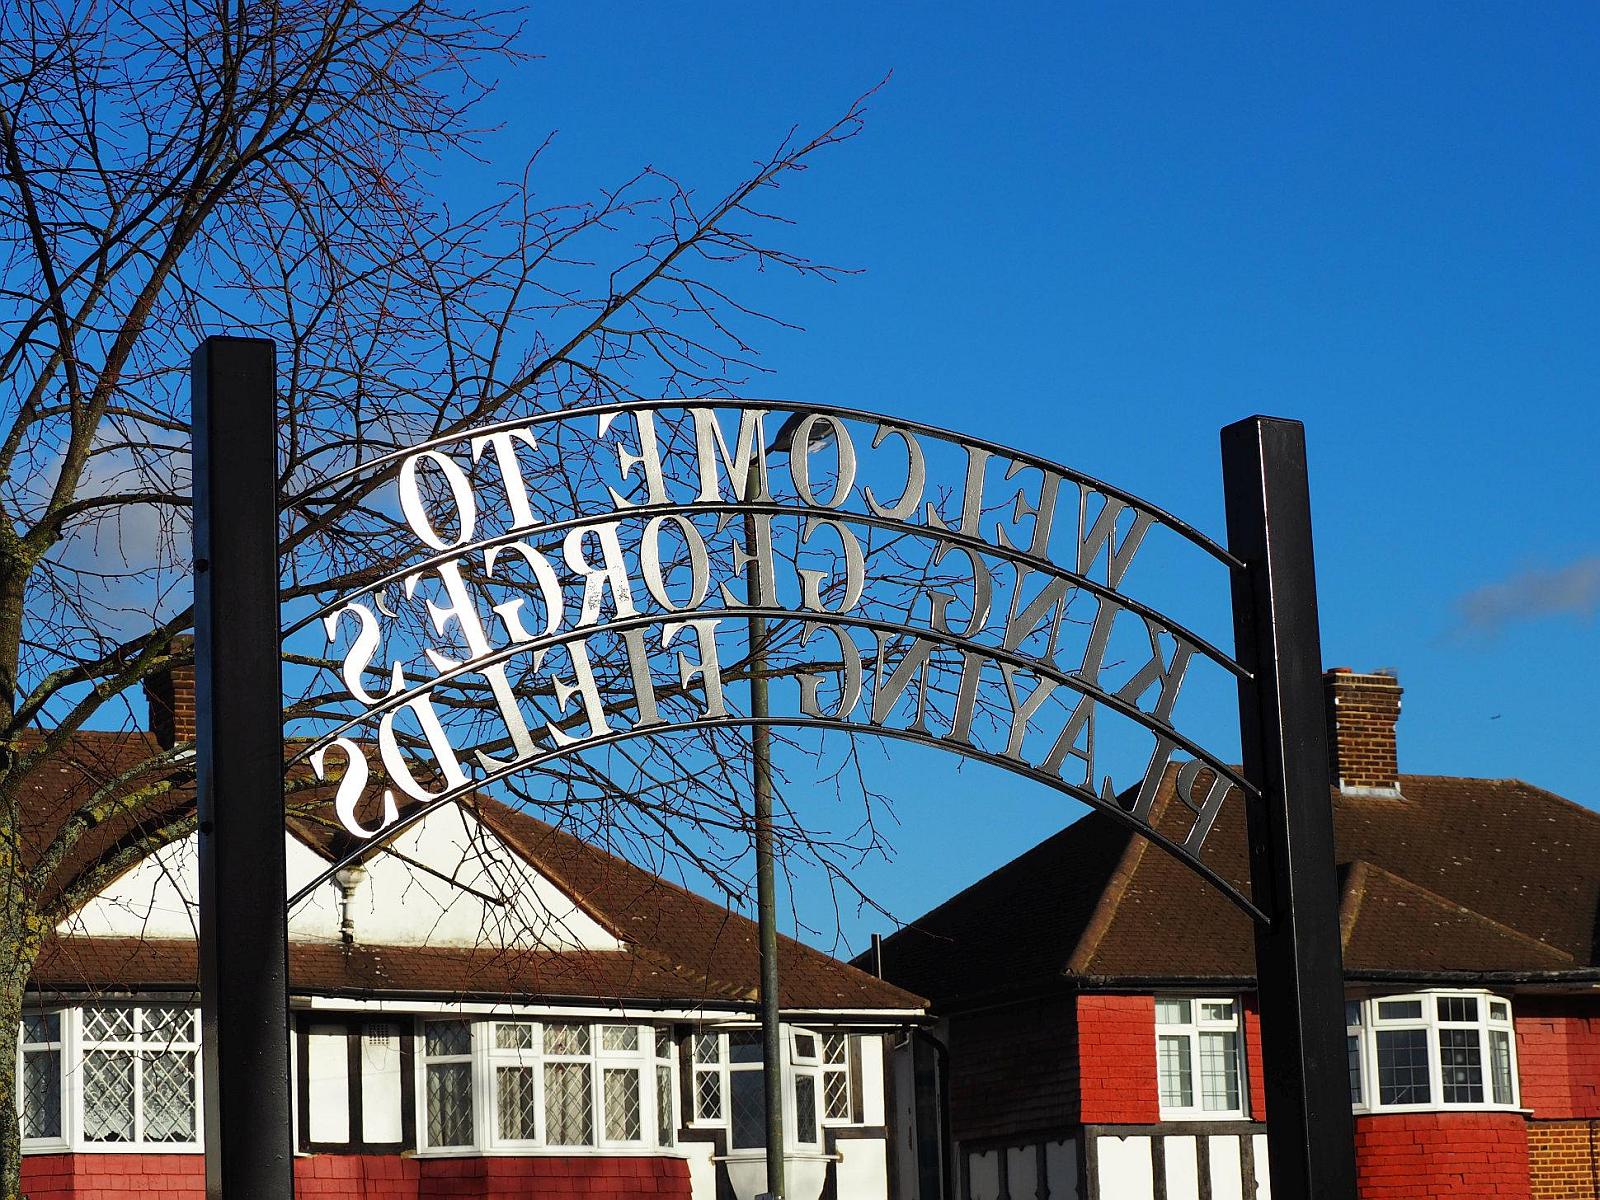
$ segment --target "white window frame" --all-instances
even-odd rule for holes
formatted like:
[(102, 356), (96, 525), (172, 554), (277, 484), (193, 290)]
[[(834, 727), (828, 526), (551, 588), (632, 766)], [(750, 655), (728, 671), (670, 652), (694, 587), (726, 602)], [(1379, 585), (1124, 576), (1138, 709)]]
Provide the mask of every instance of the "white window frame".
[[(1436, 989), (1410, 993), (1368, 996), (1361, 999), (1362, 1073), (1362, 1103), (1352, 1106), (1356, 1112), (1519, 1111), (1520, 1092), (1513, 1008), (1510, 998), (1479, 989)], [(1377, 1034), (1384, 1031), (1424, 1030), (1427, 1050), (1429, 1097), (1426, 1101), (1401, 1104), (1382, 1102)], [(1476, 1029), (1483, 1099), (1479, 1101), (1445, 1101), (1440, 1030)], [(1495, 1064), (1495, 1034), (1503, 1035), (1508, 1059), (1509, 1101), (1496, 1101)], [(1440, 1000), (1471, 999), (1477, 1003), (1477, 1019), (1469, 1021), (1450, 1020), (1439, 1015)], [(1417, 1017), (1383, 1016), (1383, 1006), (1417, 1002), (1421, 1015)]]
[[(71, 1057), (63, 1056), (70, 1092), (71, 1148), (73, 1153), (191, 1153), (203, 1150), (204, 1098), (199, 1039), (199, 1009), (187, 1001), (138, 1000), (120, 1003), (105, 1002), (71, 1008)], [(174, 1050), (194, 1055), (194, 1137), (185, 1141), (148, 1141), (144, 1136), (143, 1055), (153, 1050)], [(127, 1141), (91, 1141), (86, 1137), (84, 1070), (88, 1055), (95, 1050), (131, 1054), (134, 1059), (134, 1138)], [(145, 1043), (142, 1037), (143, 1012), (155, 1008), (188, 1010), (192, 1037), (179, 1041)], [(85, 1029), (85, 1014), (92, 1009), (136, 1009), (135, 1037), (127, 1040), (90, 1040)]]
[(1367, 1112), (1367, 1103), (1374, 1079), (1366, 1064), (1367, 1048), (1372, 1041), (1366, 1025), (1366, 1007), (1364, 1001), (1357, 999), (1346, 999), (1346, 1035), (1347, 1067), (1351, 1039), (1355, 1040), (1355, 1058), (1356, 1074), (1351, 1101), (1353, 1112)]
[[(657, 1108), (658, 1068), (666, 1067), (670, 1073), (670, 1088), (675, 1104), (678, 1085), (675, 1061), (656, 1057), (658, 1025), (621, 1019), (598, 1021), (584, 1017), (501, 1016), (473, 1019), (452, 1014), (432, 1014), (417, 1018), (417, 1068), (415, 1074), (418, 1156), (432, 1157), (499, 1155), (573, 1155), (659, 1154), (676, 1150), (676, 1123), (672, 1143), (658, 1144), (660, 1123)], [(427, 1069), (430, 1062), (465, 1061), (469, 1056), (436, 1057), (426, 1054), (426, 1023), (443, 1020), (466, 1020), (472, 1031), (473, 1138), (470, 1145), (433, 1146), (428, 1140)], [(584, 1145), (552, 1144), (549, 1140), (544, 1067), (548, 1062), (583, 1062), (588, 1068), (592, 1140)], [(529, 1139), (500, 1136), (498, 1069), (509, 1066), (532, 1067), (535, 1099), (535, 1137)], [(604, 1081), (607, 1070), (633, 1070), (639, 1086), (639, 1138), (617, 1139), (607, 1137)], [(545, 1025), (578, 1025), (588, 1030), (588, 1051), (578, 1055), (551, 1054), (545, 1051)], [(526, 1048), (499, 1048), (498, 1025), (530, 1027), (532, 1044)], [(606, 1050), (606, 1028), (637, 1029), (635, 1050)]]
[[(414, 1078), (416, 1115), (415, 1136), (417, 1152), (444, 1156), (482, 1153), (480, 1147), (484, 1145), (486, 1085), (491, 1085), (483, 1059), (484, 1023), (455, 1014), (434, 1014), (417, 1020), (415, 1028)], [(430, 1065), (461, 1064), (469, 1064), (469, 1090), (472, 1102), (471, 1136), (468, 1143), (433, 1146), (429, 1138), (431, 1121), (429, 1112), (427, 1079)], [(465, 1053), (433, 1055), (428, 1052), (427, 1026), (432, 1023), (464, 1023), (468, 1026), (469, 1046)]]
[[(71, 1148), (72, 1104), (67, 1089), (69, 1073), (69, 1049), (72, 1042), (71, 1031), (73, 1010), (68, 1008), (26, 1009), (18, 1034), (15, 1081), (19, 1131), (25, 1097), (24, 1082), (24, 1060), (27, 1053), (54, 1050), (57, 1056), (56, 1090), (58, 1134), (46, 1137), (23, 1137), (21, 1143), (22, 1153), (60, 1152)], [(54, 1040), (45, 1042), (24, 1042), (23, 1033), (28, 1019), (54, 1016), (57, 1022)]]
[[(788, 1032), (789, 1068), (784, 1092), (789, 1108), (784, 1121), (785, 1139), (795, 1148), (815, 1151), (821, 1149), (824, 1139), (824, 1104), (822, 1070), (824, 1048), (822, 1034), (809, 1029), (791, 1027)], [(810, 1088), (814, 1139), (802, 1141), (799, 1135), (800, 1090), (803, 1084)]]
[(652, 1028), (652, 1045), (655, 1053), (650, 1076), (650, 1085), (655, 1091), (656, 1142), (662, 1149), (672, 1149), (678, 1146), (678, 1132), (681, 1126), (677, 1080), (677, 1044), (672, 1027), (668, 1025), (657, 1025)]
[[(836, 1033), (845, 1038), (844, 1069), (852, 1096), (854, 1084), (849, 1078), (849, 1032), (830, 1031), (786, 1024), (782, 1028), (783, 1059), (781, 1065), (785, 1110), (784, 1117), (785, 1152), (803, 1155), (820, 1153), (826, 1143), (826, 1130), (854, 1123), (848, 1119), (827, 1119), (823, 1076), (837, 1065), (826, 1062), (824, 1038)], [(685, 1124), (691, 1128), (723, 1130), (727, 1133), (730, 1157), (762, 1155), (764, 1147), (732, 1146), (732, 1075), (737, 1072), (762, 1072), (762, 1062), (732, 1063), (729, 1045), (729, 1034), (760, 1035), (759, 1027), (740, 1025), (696, 1029), (688, 1041), (691, 1082), (690, 1094), (691, 1111)], [(798, 1141), (798, 1078), (809, 1077), (815, 1090), (817, 1118), (817, 1140)], [(699, 1087), (703, 1076), (717, 1079), (719, 1104), (717, 1116), (701, 1116)], [(699, 1060), (702, 1039), (715, 1039), (716, 1062)], [(814, 1053), (804, 1054), (799, 1039), (812, 1038)]]
[[(1237, 996), (1173, 995), (1156, 995), (1155, 1045), (1157, 1049), (1158, 1093), (1161, 1120), (1190, 1120), (1207, 1121), (1249, 1119), (1249, 1085), (1241, 998)], [(1237, 1083), (1238, 1105), (1228, 1108), (1205, 1108), (1202, 1076), (1201, 1037), (1207, 1034), (1234, 1034), (1234, 1072)], [(1184, 1041), (1191, 1083), (1191, 1104), (1184, 1106), (1169, 1103), (1160, 1093), (1159, 1076), (1162, 1039), (1180, 1039)], [(1159, 1005), (1164, 1001), (1186, 1003), (1190, 1006), (1188, 1022), (1162, 1022)], [(1205, 1016), (1204, 1005), (1230, 1005), (1232, 1018), (1225, 1020)]]
[[(821, 1072), (822, 1093), (820, 1102), (822, 1114), (822, 1124), (827, 1127), (844, 1127), (854, 1124), (853, 1116), (856, 1100), (856, 1081), (853, 1077), (852, 1063), (855, 1035), (847, 1030), (819, 1030), (823, 1049)], [(835, 1076), (842, 1077), (844, 1084), (845, 1114), (841, 1117), (830, 1117), (827, 1111), (827, 1087), (829, 1079)], [(840, 1047), (841, 1057), (837, 1062), (829, 1057), (830, 1046), (836, 1043)]]

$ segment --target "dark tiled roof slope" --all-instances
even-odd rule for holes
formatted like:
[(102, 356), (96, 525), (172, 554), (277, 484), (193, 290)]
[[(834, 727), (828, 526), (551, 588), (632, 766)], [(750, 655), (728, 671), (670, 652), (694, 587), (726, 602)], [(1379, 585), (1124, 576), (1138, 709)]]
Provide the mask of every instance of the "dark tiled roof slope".
[[(1545, 973), (1596, 967), (1597, 916), (1600, 912), (1600, 815), (1521, 781), (1404, 775), (1399, 798), (1333, 793), (1344, 961), (1349, 974)], [(887, 977), (942, 1004), (1066, 983), (1111, 987), (1119, 980), (1247, 979), (1254, 975), (1252, 931), (1247, 917), (1182, 864), (1105, 815), (1093, 812), (887, 939), (884, 950)], [(1206, 844), (1206, 862), (1248, 892), (1243, 806), (1230, 801)], [(1155, 809), (1158, 826), (1174, 815), (1170, 771)]]
[[(620, 952), (547, 952), (482, 949), (310, 945), (296, 942), (291, 949), (291, 986), (308, 991), (360, 994), (388, 991), (435, 996), (507, 996), (615, 999), (669, 1002), (754, 1002), (759, 978), (757, 931), (753, 921), (555, 827), (485, 796), (465, 802), (495, 833), (625, 944)], [(28, 864), (37, 861), (59, 828), (92, 792), (158, 752), (147, 734), (77, 734), (62, 753), (33, 773), (24, 792), (23, 857)], [(188, 988), (198, 979), (193, 943), (58, 936), (47, 943), (34, 974), (35, 986), (58, 989), (111, 989), (135, 986)], [(922, 1010), (923, 999), (792, 939), (780, 937), (780, 1004), (792, 1010)], [(193, 790), (182, 786), (135, 818), (118, 814), (87, 832), (47, 890), (58, 889), (101, 854), (169, 815), (193, 811)], [(349, 838), (317, 813), (327, 799), (301, 791), (295, 801), (313, 806), (308, 816), (289, 818), (287, 828), (316, 852), (327, 858), (350, 848)]]

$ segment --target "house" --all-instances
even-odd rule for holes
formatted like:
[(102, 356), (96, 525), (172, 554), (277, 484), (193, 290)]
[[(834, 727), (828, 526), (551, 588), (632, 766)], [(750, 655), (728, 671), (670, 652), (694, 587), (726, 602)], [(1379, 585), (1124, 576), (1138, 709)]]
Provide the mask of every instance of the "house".
[[(1360, 1195), (1369, 1200), (1493, 1197), (1595, 1197), (1600, 1194), (1600, 815), (1521, 781), (1399, 774), (1396, 735), (1402, 690), (1393, 676), (1336, 670), (1326, 675), (1349, 1063)], [(930, 999), (946, 1051), (943, 1068), (955, 1193), (964, 1200), (1226, 1200), (1269, 1195), (1252, 929), (1247, 919), (1193, 873), (1110, 818), (1091, 813), (920, 918), (882, 944), (885, 978)], [(1232, 803), (1207, 843), (1207, 861), (1226, 878), (1248, 886), (1242, 806)], [(1155, 813), (1173, 802), (1170, 773)]]
[[(297, 1197), (673, 1196), (698, 1200), (747, 1200), (765, 1189), (762, 1059), (757, 1017), (758, 941), (752, 922), (547, 823), (482, 795), (425, 817), (391, 846), (312, 894), (289, 914)], [(171, 1200), (204, 1196), (195, 927), (196, 845), (192, 835), (143, 860), (79, 905), (48, 941), (33, 977), (18, 1046), (24, 1192), (33, 1200), (155, 1195)], [(886, 1134), (893, 1043), (925, 1015), (922, 999), (786, 938), (779, 950), (790, 1196), (810, 1200), (887, 1197), (894, 1150)], [(80, 733), (25, 798), (32, 853), (97, 784), (192, 733), (191, 673), (159, 681), (152, 696), (153, 734)], [(292, 818), (285, 832), (290, 894), (321, 873), (344, 849), (334, 823)], [(92, 830), (78, 852), (84, 861), (133, 832), (125, 821)]]

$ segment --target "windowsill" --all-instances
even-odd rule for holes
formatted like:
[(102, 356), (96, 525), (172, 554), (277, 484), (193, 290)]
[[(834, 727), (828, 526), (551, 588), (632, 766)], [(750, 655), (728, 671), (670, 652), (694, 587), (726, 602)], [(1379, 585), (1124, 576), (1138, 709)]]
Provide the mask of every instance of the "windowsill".
[(1527, 1116), (1533, 1115), (1533, 1109), (1513, 1106), (1484, 1104), (1468, 1105), (1446, 1105), (1421, 1104), (1417, 1105), (1392, 1105), (1375, 1108), (1367, 1107), (1353, 1107), (1352, 1112), (1355, 1117), (1372, 1117), (1435, 1114), (1439, 1115), (1496, 1113)]
[[(842, 1155), (828, 1153), (819, 1149), (786, 1149), (783, 1156), (786, 1161), (814, 1161), (827, 1162), (842, 1161)], [(712, 1162), (747, 1162), (765, 1159), (765, 1148), (748, 1149), (734, 1150), (726, 1154), (712, 1156)]]
[(1197, 1112), (1184, 1111), (1176, 1113), (1161, 1112), (1159, 1120), (1163, 1123), (1195, 1123), (1200, 1124), (1212, 1122), (1237, 1122), (1248, 1121), (1252, 1119), (1247, 1113), (1235, 1111)]
[(462, 1147), (418, 1149), (400, 1152), (418, 1160), (497, 1157), (508, 1158), (578, 1157), (606, 1158), (623, 1157), (662, 1157), (683, 1158), (688, 1156), (682, 1147), (604, 1146), (598, 1147), (588, 1146), (555, 1147), (547, 1146), (512, 1147)]
[(173, 1154), (186, 1155), (204, 1153), (200, 1143), (83, 1143), (76, 1146), (64, 1141), (55, 1144), (25, 1143), (21, 1151), (24, 1156), (33, 1155), (85, 1154), (92, 1155), (121, 1154), (152, 1155)]

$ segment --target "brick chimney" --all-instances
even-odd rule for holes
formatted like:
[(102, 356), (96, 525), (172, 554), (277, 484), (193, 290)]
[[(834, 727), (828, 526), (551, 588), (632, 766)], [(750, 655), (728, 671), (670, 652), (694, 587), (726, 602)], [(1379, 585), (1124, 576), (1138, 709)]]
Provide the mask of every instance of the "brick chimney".
[(1345, 666), (1327, 671), (1324, 676), (1327, 711), (1331, 781), (1345, 793), (1396, 796), (1400, 794), (1398, 773), (1396, 723), (1400, 714), (1402, 691), (1393, 672), (1358, 673)]
[(169, 749), (180, 742), (192, 742), (196, 733), (195, 674), (192, 662), (193, 638), (183, 634), (171, 643), (170, 652), (191, 658), (190, 662), (150, 676), (143, 681), (149, 712), (148, 722), (149, 730), (162, 748)]

